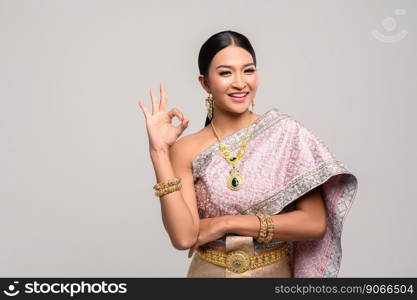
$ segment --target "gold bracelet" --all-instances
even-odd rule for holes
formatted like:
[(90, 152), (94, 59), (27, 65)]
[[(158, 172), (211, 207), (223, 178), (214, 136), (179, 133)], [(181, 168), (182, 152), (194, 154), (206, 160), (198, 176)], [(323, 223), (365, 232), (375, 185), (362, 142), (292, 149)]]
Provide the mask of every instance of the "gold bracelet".
[(260, 222), (260, 229), (258, 238), (256, 238), (257, 241), (261, 243), (266, 243), (272, 240), (274, 234), (274, 230), (275, 226), (273, 222), (272, 217), (269, 215), (264, 214), (260, 213), (255, 214), (259, 218)]
[(180, 189), (181, 189), (182, 185), (180, 184), (176, 184), (178, 185), (170, 186), (161, 190), (156, 191), (155, 194), (155, 195), (160, 197), (172, 192), (176, 191)]
[(162, 196), (168, 193), (178, 190), (183, 186), (180, 183), (176, 185), (169, 186), (160, 190), (157, 190), (155, 193), (155, 195), (160, 196)]
[(181, 178), (172, 178), (174, 179), (169, 179), (166, 183), (162, 182), (160, 182), (154, 185), (153, 188), (155, 190), (161, 190), (165, 188), (179, 184), (181, 182)]
[(160, 197), (172, 192), (177, 191), (181, 189), (182, 185), (180, 182), (179, 184), (170, 186), (160, 190), (157, 190), (155, 193), (155, 195)]
[(258, 217), (260, 224), (260, 228), (259, 232), (258, 237), (256, 240), (261, 243), (263, 243), (267, 235), (267, 224), (266, 220), (265, 215), (261, 213), (257, 213), (256, 216)]
[(270, 242), (272, 239), (273, 238), (275, 225), (274, 226), (273, 220), (271, 215), (267, 215), (268, 231), (268, 235), (265, 240), (265, 243)]

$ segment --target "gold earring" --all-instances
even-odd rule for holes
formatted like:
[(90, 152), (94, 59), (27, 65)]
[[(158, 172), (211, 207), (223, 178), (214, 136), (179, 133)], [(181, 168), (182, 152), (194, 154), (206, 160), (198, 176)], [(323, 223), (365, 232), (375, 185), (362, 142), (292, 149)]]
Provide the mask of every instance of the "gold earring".
[(205, 99), (206, 101), (206, 105), (208, 113), (207, 114), (209, 119), (211, 120), (213, 116), (213, 105), (214, 101), (212, 96), (209, 92), (209, 96)]
[(254, 100), (253, 98), (251, 102), (252, 110), (251, 109), (252, 113), (254, 113), (254, 109), (255, 103), (254, 105)]

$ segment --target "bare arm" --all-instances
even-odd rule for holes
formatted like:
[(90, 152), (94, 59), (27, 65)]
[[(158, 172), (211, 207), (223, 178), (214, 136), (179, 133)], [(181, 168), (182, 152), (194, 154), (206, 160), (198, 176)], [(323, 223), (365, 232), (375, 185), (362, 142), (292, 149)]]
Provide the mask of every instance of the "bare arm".
[[(290, 212), (273, 215), (272, 219), (275, 225), (273, 240), (288, 241), (293, 241), (322, 239), (326, 231), (327, 222), (324, 201), (321, 194), (321, 188), (317, 187), (299, 198), (295, 202), (295, 210)], [(198, 246), (218, 238), (227, 233), (233, 233), (244, 236), (251, 236), (257, 238), (259, 234), (260, 225), (258, 217), (254, 215), (224, 215), (219, 217), (200, 219), (200, 229), (197, 243), (190, 249), (188, 256), (190, 258), (196, 250)]]
[[(295, 204), (296, 210), (271, 216), (275, 225), (274, 236), (273, 240), (292, 241), (319, 239), (323, 238), (326, 230), (326, 213), (323, 199), (320, 191), (321, 187), (318, 187), (296, 200)], [(260, 227), (259, 220), (255, 215), (231, 215), (224, 218), (223, 227), (223, 231), (246, 236), (258, 237)]]
[[(183, 250), (190, 248), (194, 244), (198, 234), (198, 218), (197, 209), (190, 192), (190, 180), (188, 175), (185, 175), (184, 169), (178, 168), (178, 171), (175, 171), (170, 157), (175, 156), (174, 160), (179, 164), (178, 158), (181, 158), (179, 154), (171, 154), (165, 151), (151, 151), (151, 158), (154, 166), (157, 182), (165, 182), (170, 179), (176, 177), (180, 177), (182, 186), (180, 190), (161, 196), (160, 195), (161, 210), (163, 223), (173, 245), (176, 249)], [(183, 196), (184, 189), (187, 196), (187, 202)]]
[[(164, 226), (170, 237), (172, 244), (176, 249), (183, 250), (190, 248), (195, 242), (197, 238), (199, 229), (199, 222), (193, 185), (192, 174), (188, 166), (186, 149), (182, 148), (184, 143), (176, 140), (188, 126), (188, 121), (178, 109), (174, 108), (168, 112), (164, 111), (167, 104), (167, 97), (164, 85), (161, 82), (160, 87), (161, 100), (159, 102), (151, 89), (150, 93), (152, 102), (152, 112), (149, 111), (141, 100), (139, 104), (143, 111), (146, 121), (146, 127), (148, 134), (150, 155), (154, 168), (157, 182), (165, 182), (176, 177), (180, 177), (182, 186), (180, 190), (176, 191), (160, 196), (161, 209)], [(172, 118), (176, 117), (182, 122), (177, 126), (172, 125)]]

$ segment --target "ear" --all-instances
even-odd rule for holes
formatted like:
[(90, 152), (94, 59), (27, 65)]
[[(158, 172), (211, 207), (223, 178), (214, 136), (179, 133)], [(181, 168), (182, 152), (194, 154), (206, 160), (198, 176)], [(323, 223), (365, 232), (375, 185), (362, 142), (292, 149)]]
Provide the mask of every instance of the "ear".
[(198, 79), (201, 85), (206, 91), (208, 93), (210, 93), (210, 90), (209, 85), (207, 81), (204, 76), (205, 75), (200, 75), (199, 74)]

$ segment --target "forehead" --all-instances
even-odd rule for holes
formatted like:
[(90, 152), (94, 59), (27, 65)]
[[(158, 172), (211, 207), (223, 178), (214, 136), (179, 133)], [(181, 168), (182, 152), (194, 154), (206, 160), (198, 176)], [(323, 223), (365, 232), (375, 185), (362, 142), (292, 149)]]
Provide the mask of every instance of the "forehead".
[(240, 47), (233, 46), (229, 46), (219, 51), (213, 58), (211, 66), (215, 68), (219, 65), (222, 64), (230, 65), (234, 66), (238, 66), (249, 63), (253, 63), (253, 59), (250, 53), (246, 50)]

